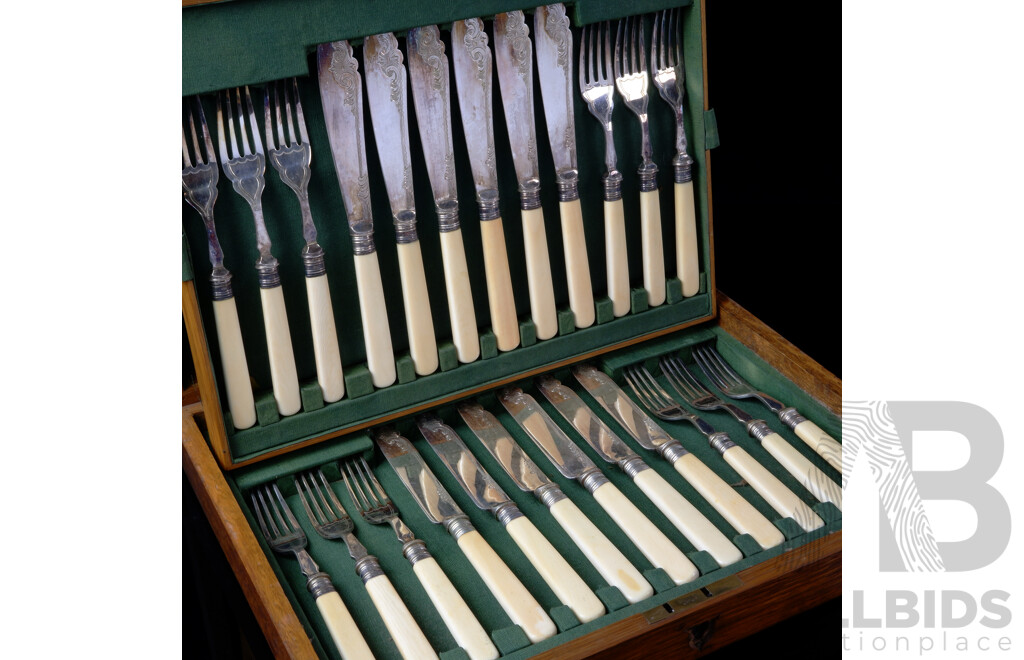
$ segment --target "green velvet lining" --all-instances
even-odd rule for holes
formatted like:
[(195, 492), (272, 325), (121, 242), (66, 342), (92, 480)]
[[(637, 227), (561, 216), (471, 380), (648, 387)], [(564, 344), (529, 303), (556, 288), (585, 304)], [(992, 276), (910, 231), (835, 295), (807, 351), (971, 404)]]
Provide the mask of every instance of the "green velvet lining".
[(704, 120), (706, 149), (713, 149), (721, 145), (719, 136), (716, 116), (713, 108), (704, 112)]

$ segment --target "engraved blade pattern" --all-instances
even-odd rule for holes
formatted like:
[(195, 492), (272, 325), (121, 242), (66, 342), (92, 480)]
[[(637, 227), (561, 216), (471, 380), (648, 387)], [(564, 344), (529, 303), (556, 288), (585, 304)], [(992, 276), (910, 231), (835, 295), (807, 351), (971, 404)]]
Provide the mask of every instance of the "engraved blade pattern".
[(364, 59), (366, 88), (375, 140), (392, 211), (396, 215), (401, 211), (414, 209), (411, 158), (408, 130), (407, 91), (407, 77), (402, 54), (394, 34), (386, 33), (365, 38), (364, 44)]
[(639, 456), (609, 429), (575, 392), (552, 377), (543, 377), (537, 380), (537, 387), (562, 416), (573, 425), (576, 430), (603, 459), (611, 463), (618, 463)]
[(413, 100), (429, 177), (435, 200), (457, 200), (457, 193), (451, 120), (448, 61), (437, 25), (411, 29), (407, 37), (408, 63)]
[(576, 479), (587, 470), (597, 468), (592, 460), (583, 453), (540, 406), (534, 398), (515, 388), (501, 392), (498, 398), (507, 411), (531, 438), (563, 476), (570, 479)]
[(560, 172), (577, 169), (576, 143), (575, 139), (572, 72), (573, 48), (570, 24), (564, 5), (559, 3), (543, 7), (538, 7), (535, 14), (534, 40), (536, 45), (538, 70), (541, 92), (541, 98), (556, 172)]
[(420, 432), (466, 492), (480, 509), (493, 510), (510, 501), (509, 497), (479, 463), (466, 446), (457, 433), (438, 418), (429, 415), (419, 418), (418, 425)]
[(578, 381), (597, 402), (644, 448), (654, 450), (673, 439), (661, 427), (637, 406), (607, 375), (590, 365), (581, 365), (573, 368), (573, 373)]
[(494, 24), (496, 61), (503, 105), (517, 179), (521, 184), (525, 181), (539, 178), (534, 116), (532, 46), (527, 25), (522, 11), (515, 11), (495, 16)]
[(386, 459), (427, 516), (432, 522), (441, 524), (454, 517), (465, 515), (431, 471), (409, 440), (393, 431), (384, 431), (376, 435), (376, 441)]
[(452, 57), (461, 115), (475, 187), (478, 194), (483, 190), (497, 190), (497, 180), (493, 125), (492, 88), (492, 58), (482, 20), (478, 17), (455, 22), (452, 27)]
[(527, 492), (533, 492), (542, 487), (553, 483), (525, 453), (495, 416), (478, 404), (465, 403), (459, 406), (459, 413), (463, 420), (485, 448), (501, 465), (506, 472), (519, 488)]

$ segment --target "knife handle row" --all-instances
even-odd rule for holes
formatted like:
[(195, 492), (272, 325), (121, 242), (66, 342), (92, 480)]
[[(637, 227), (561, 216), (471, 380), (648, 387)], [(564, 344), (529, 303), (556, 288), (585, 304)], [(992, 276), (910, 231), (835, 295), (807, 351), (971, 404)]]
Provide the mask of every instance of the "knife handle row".
[(446, 287), (446, 294), (451, 320), (452, 338), (457, 352), (458, 360), (463, 363), (473, 362), (480, 356), (480, 348), (477, 324), (461, 228), (456, 228), (452, 230), (439, 232)]
[(505, 241), (502, 218), (500, 216), (480, 223), (489, 307), (493, 331), (495, 335), (498, 349), (507, 352), (520, 344), (520, 337), (511, 281), (507, 251)]
[(522, 221), (529, 293), (531, 314), (536, 330), (537, 340), (549, 339), (557, 333), (558, 325), (554, 297), (550, 262), (545, 230), (545, 224), (542, 207), (522, 210)]
[(648, 304), (653, 307), (663, 304), (666, 298), (666, 286), (659, 192), (655, 190), (640, 192), (641, 228), (641, 237), (644, 286), (648, 295)]
[(404, 309), (408, 334), (410, 355), (416, 372), (419, 376), (429, 375), (438, 369), (439, 360), (427, 289), (421, 248), (418, 239), (410, 242), (401, 242), (397, 244), (397, 249)]

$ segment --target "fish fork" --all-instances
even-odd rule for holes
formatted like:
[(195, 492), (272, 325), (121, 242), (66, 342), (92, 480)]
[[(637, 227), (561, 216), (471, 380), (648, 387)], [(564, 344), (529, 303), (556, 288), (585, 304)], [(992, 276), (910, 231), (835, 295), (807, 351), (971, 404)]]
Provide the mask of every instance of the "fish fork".
[(629, 279), (624, 218), (621, 195), (622, 175), (617, 169), (617, 157), (614, 144), (612, 119), (614, 104), (614, 95), (611, 30), (609, 22), (599, 25), (585, 25), (582, 31), (579, 62), (579, 77), (581, 93), (591, 113), (602, 125), (605, 135), (605, 162), (607, 171), (603, 178), (607, 283), (608, 296), (612, 300), (614, 317), (618, 317), (627, 313), (630, 306)]
[(317, 241), (317, 231), (310, 211), (308, 191), (310, 176), (311, 149), (305, 123), (296, 79), (292, 78), (288, 81), (278, 81), (266, 86), (264, 99), (267, 157), (284, 182), (297, 196), (301, 212), (303, 235), (306, 242), (301, 254), (303, 261), (317, 375), (324, 401), (329, 403), (341, 399), (344, 393), (344, 381), (334, 317), (322, 248)]
[(375, 476), (366, 461), (362, 457), (345, 462), (341, 466), (344, 483), (352, 500), (356, 504), (363, 519), (373, 525), (390, 525), (403, 546), (403, 553), (412, 565), (417, 577), (459, 645), (475, 660), (493, 659), (498, 657), (498, 651), (475, 616), (437, 562), (430, 554), (423, 541), (416, 539), (413, 533), (399, 516), (397, 508)]
[(662, 371), (677, 393), (698, 411), (725, 410), (744, 426), (748, 434), (759, 442), (785, 469), (819, 500), (823, 502), (829, 501), (842, 510), (842, 492), (839, 486), (778, 434), (773, 431), (764, 420), (755, 419), (740, 408), (717, 397), (694, 376), (678, 357), (661, 357), (660, 364)]
[(650, 306), (658, 306), (666, 300), (666, 287), (661, 224), (661, 217), (657, 178), (658, 168), (653, 162), (647, 111), (648, 101), (648, 77), (644, 38), (644, 26), (642, 17), (629, 16), (618, 22), (613, 66), (616, 86), (626, 105), (639, 118), (641, 129), (641, 154), (642, 162), (638, 170), (640, 185), (641, 224), (644, 283)]
[(437, 657), (422, 631), (381, 567), (377, 557), (370, 555), (354, 534), (354, 523), (341, 504), (322, 471), (318, 469), (304, 472), (293, 477), (299, 496), (310, 522), (319, 535), (328, 540), (343, 539), (355, 564), (355, 568), (402, 657), (408, 660)]
[(838, 471), (842, 472), (842, 446), (812, 422), (801, 415), (795, 408), (786, 406), (771, 396), (757, 390), (739, 376), (711, 345), (703, 345), (695, 348), (693, 354), (695, 361), (704, 373), (718, 388), (726, 396), (737, 399), (756, 398), (779, 416), (780, 420), (792, 429), (795, 434)]
[[(220, 91), (217, 113), (218, 144), (222, 168), (232, 183), (233, 189), (248, 202), (253, 214), (260, 257), (256, 261), (273, 390), (279, 413), (283, 416), (297, 413), (301, 406), (298, 382), (277, 260), (271, 253), (271, 244), (264, 220), (261, 199), (265, 185), (264, 178), (265, 163), (264, 152), (248, 86), (245, 86), (245, 110), (242, 104), (242, 92), (238, 87), (233, 90), (238, 114), (237, 133), (230, 90)], [(246, 116), (249, 121), (253, 141), (250, 145), (246, 127)]]
[(303, 573), (307, 578), (307, 585), (339, 651), (345, 660), (359, 660), (372, 659), (373, 655), (328, 575), (321, 571), (306, 549), (307, 539), (276, 484), (266, 484), (255, 489), (250, 493), (253, 509), (264, 537), (273, 550), (281, 554), (294, 553)]
[[(183, 168), (182, 175), (183, 194), (186, 200), (202, 217), (207, 233), (212, 270), (210, 277), (213, 310), (229, 409), (233, 425), (238, 429), (250, 428), (256, 421), (254, 401), (231, 281), (232, 276), (223, 263), (224, 256), (216, 232), (213, 212), (218, 193), (219, 168), (201, 103), (197, 98), (184, 101), (182, 137)], [(190, 134), (192, 150), (190, 154), (188, 137), (186, 133)]]
[(699, 272), (695, 209), (691, 167), (693, 162), (687, 152), (687, 140), (684, 125), (684, 72), (682, 50), (681, 21), (681, 9), (662, 10), (655, 16), (651, 40), (651, 61), (653, 69), (652, 78), (662, 98), (673, 108), (676, 122), (676, 155), (673, 160), (675, 188), (675, 216), (677, 277), (681, 280), (683, 297), (695, 296), (699, 288)]

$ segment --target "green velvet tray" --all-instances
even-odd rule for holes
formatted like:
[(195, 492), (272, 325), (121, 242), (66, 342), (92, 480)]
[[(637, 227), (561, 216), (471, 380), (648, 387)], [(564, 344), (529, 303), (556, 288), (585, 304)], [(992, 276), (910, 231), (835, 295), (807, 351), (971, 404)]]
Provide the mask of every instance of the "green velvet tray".
[[(414, 377), (409, 361), (392, 221), (365, 108), (367, 159), (371, 176), (376, 240), (394, 348), (404, 382), (376, 391), (370, 382), (365, 357), (347, 222), (331, 157), (316, 80), (314, 54), (317, 43), (394, 30), (403, 49), (406, 28), (437, 22), (450, 54), (450, 21), (471, 16), (485, 16), (489, 32), (493, 13), (523, 7), (522, 0), (449, 1), (442, 3), (401, 3), (401, 11), (381, 11), (382, 3), (317, 0), (241, 0), (183, 9), (183, 94), (200, 93), (208, 121), (215, 122), (214, 90), (249, 83), (259, 106), (263, 83), (285, 76), (297, 76), (313, 154), (310, 204), (324, 250), (346, 382), (345, 398), (324, 406), (317, 385), (300, 251), (303, 245), (298, 202), (271, 168), (267, 173), (263, 205), (274, 254), (279, 260), (304, 410), (279, 420), (270, 390), (269, 369), (254, 262), (257, 255), (251, 211), (222, 175), (215, 212), (217, 228), (233, 283), (247, 358), (256, 393), (259, 422), (249, 430), (235, 431), (227, 418), (227, 442), (234, 464), (422, 404), (439, 400), (642, 336), (713, 316), (713, 283), (705, 150), (718, 144), (713, 112), (704, 113), (700, 6), (674, 0), (649, 0), (622, 5), (604, 0), (568, 2), (577, 52), (581, 24), (683, 4), (685, 33), (686, 127), (693, 167), (700, 248), (701, 287), (698, 295), (682, 300), (675, 270), (672, 170), (675, 128), (671, 110), (651, 87), (649, 109), (654, 157), (659, 169), (669, 303), (647, 310), (642, 285), (637, 168), (640, 162), (640, 126), (634, 115), (618, 103), (614, 120), (619, 169), (624, 173), (623, 193), (634, 304), (631, 314), (612, 320), (606, 293), (601, 177), (603, 173), (603, 132), (578, 94), (574, 94), (581, 199), (593, 286), (598, 305), (598, 324), (573, 333), (568, 308), (556, 185), (538, 88), (534, 91), (543, 203), (556, 302), (563, 316), (562, 335), (536, 343), (529, 310), (517, 188), (496, 80), (495, 135), (504, 226), (523, 346), (508, 353), (496, 354), (487, 305), (478, 216), (457, 103), (453, 100), (452, 114), (462, 229), (470, 272), (482, 274), (471, 282), (482, 347), (481, 360), (463, 365), (454, 360), (434, 206), (421, 152), (414, 149), (413, 165), (421, 244), (442, 368), (427, 377)], [(210, 270), (205, 231), (198, 214), (183, 202), (183, 280), (194, 280), (205, 337), (189, 337), (207, 344), (220, 399), (226, 403), (207, 278)], [(420, 145), (414, 115), (409, 122), (411, 144)]]
[[(525, 634), (509, 620), (443, 528), (429, 522), (367, 435), (360, 432), (229, 472), (227, 478), (284, 589), (322, 657), (339, 658), (293, 557), (275, 554), (262, 541), (246, 496), (250, 488), (271, 481), (278, 483), (308, 535), (310, 553), (332, 579), (378, 658), (398, 657), (341, 541), (324, 541), (314, 533), (303, 513), (290, 476), (303, 469), (322, 467), (350, 514), (357, 513), (340, 480), (336, 460), (353, 455), (364, 455), (410, 528), (429, 548), (506, 658), (525, 658), (681, 596), (842, 528), (841, 514), (830, 504), (821, 505), (744, 432), (744, 428), (724, 412), (707, 412), (702, 416), (717, 429), (726, 432), (823, 517), (826, 526), (806, 534), (790, 520), (783, 520), (750, 488), (742, 484), (737, 489), (760, 511), (784, 531), (787, 541), (772, 550), (762, 550), (747, 536), (734, 541), (745, 552), (744, 560), (722, 569), (696, 551), (621, 471), (603, 462), (533, 387), (531, 379), (515, 383), (533, 396), (620, 489), (703, 570), (699, 579), (678, 587), (652, 566), (580, 485), (561, 476), (488, 392), (475, 398), (495, 414), (537, 464), (656, 587), (654, 596), (630, 606), (615, 588), (609, 587), (543, 506), (532, 495), (520, 491), (488, 453), (482, 450), (449, 404), (435, 411), (459, 432), (485, 468), (606, 604), (607, 614), (582, 626), (559, 602), (493, 516), (476, 508), (416, 430), (413, 418), (403, 418), (394, 424), (415, 446), (476, 527), (558, 624), (559, 634), (538, 644), (526, 645)], [(715, 327), (680, 331), (591, 361), (622, 384), (621, 367), (641, 361), (654, 362), (659, 355), (676, 352), (688, 361), (690, 346), (710, 340), (743, 377), (798, 410), (837, 438), (841, 421), (732, 337)], [(372, 526), (356, 518), (356, 535), (379, 561), (436, 650), (448, 659), (464, 657), (416, 579), (389, 526)], [(731, 539), (737, 534), (664, 460), (640, 447), (583, 390), (565, 368), (552, 373), (580, 394), (609, 426)], [(728, 483), (741, 483), (741, 479), (689, 423), (658, 422)], [(828, 475), (838, 478), (831, 468), (757, 402), (739, 401), (738, 406), (764, 420)]]

